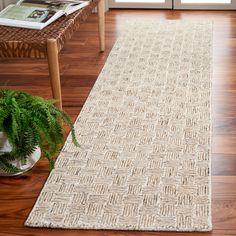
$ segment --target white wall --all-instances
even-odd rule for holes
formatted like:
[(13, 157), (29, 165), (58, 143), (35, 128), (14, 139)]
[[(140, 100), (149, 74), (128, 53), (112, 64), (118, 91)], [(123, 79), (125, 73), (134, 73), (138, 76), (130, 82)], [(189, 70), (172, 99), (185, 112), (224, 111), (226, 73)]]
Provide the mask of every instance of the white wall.
[(109, 5), (108, 1), (110, 0), (105, 0), (105, 8), (107, 12), (109, 9)]

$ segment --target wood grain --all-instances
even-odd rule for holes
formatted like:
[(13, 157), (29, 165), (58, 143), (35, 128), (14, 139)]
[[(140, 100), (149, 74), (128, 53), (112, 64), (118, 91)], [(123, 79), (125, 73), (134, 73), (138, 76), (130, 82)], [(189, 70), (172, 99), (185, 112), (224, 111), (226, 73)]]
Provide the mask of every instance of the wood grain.
[(48, 40), (47, 41), (47, 52), (48, 64), (50, 79), (53, 97), (53, 99), (57, 100), (57, 102), (55, 104), (58, 108), (62, 110), (62, 98), (61, 91), (60, 72), (58, 56), (58, 52), (57, 43), (56, 39), (50, 39)]
[[(43, 185), (48, 175), (48, 161), (42, 160), (29, 172), (19, 177), (9, 178), (5, 177), (0, 179), (0, 236), (10, 236), (14, 235), (23, 236), (37, 235), (58, 236), (62, 235), (75, 236), (183, 236), (206, 236), (210, 235), (217, 236), (236, 236), (236, 134), (236, 37), (236, 11), (185, 11), (153, 10), (113, 10), (106, 14), (106, 50), (103, 54), (99, 53), (99, 41), (97, 35), (97, 19), (96, 15), (91, 16), (64, 48), (60, 56), (60, 65), (63, 105), (74, 121), (81, 109), (117, 37), (128, 19), (142, 18), (157, 19), (181, 19), (185, 20), (200, 19), (214, 20), (213, 72), (213, 118), (212, 177), (213, 231), (208, 233), (147, 232), (119, 231), (99, 231), (43, 229), (25, 228), (23, 224), (32, 208)], [(47, 98), (52, 98), (46, 60), (10, 60), (6, 59), (0, 61), (0, 87), (6, 87), (23, 90)]]
[(105, 1), (103, 0), (99, 2), (97, 7), (98, 15), (98, 23), (99, 35), (100, 51), (103, 52), (105, 51)]

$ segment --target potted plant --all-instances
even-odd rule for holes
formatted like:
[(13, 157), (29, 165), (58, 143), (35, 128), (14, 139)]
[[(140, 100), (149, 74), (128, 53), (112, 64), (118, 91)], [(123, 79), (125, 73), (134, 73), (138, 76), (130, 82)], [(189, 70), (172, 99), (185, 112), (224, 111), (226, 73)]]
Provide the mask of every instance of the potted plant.
[(54, 157), (59, 151), (64, 141), (63, 121), (70, 127), (73, 141), (76, 146), (80, 146), (79, 145), (75, 136), (74, 126), (69, 117), (64, 111), (60, 110), (53, 105), (56, 101), (49, 100), (45, 100), (42, 98), (37, 96), (33, 96), (24, 92), (6, 89), (2, 89), (0, 92), (0, 175), (16, 175), (31, 169), (32, 167), (40, 157), (42, 152), (43, 156), (48, 159), (50, 166), (50, 170), (52, 170), (54, 166)]

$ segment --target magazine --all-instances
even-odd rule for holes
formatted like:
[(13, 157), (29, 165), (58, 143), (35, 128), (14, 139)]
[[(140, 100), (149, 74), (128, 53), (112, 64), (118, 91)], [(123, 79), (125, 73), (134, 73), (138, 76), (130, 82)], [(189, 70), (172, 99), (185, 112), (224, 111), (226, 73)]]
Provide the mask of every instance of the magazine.
[(68, 15), (84, 7), (89, 4), (89, 1), (75, 0), (20, 0), (14, 5), (10, 5), (4, 9), (0, 13), (0, 25), (27, 28), (34, 29), (38, 29), (38, 30), (42, 29), (56, 20), (60, 17), (64, 15)]

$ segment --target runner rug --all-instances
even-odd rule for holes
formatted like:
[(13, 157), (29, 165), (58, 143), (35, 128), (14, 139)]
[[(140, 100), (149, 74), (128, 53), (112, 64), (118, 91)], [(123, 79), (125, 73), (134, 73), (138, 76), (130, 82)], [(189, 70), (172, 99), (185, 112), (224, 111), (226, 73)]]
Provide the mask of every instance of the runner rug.
[(211, 231), (211, 201), (210, 166), (211, 120), (210, 108), (212, 24), (208, 22), (174, 21), (142, 21), (130, 22), (117, 41), (75, 124), (76, 133), (82, 148), (75, 148), (69, 136), (57, 160), (55, 169), (51, 173), (36, 203), (25, 224), (34, 227), (42, 227), (84, 229), (144, 230), (177, 231)]

